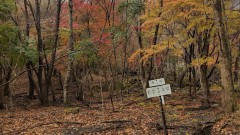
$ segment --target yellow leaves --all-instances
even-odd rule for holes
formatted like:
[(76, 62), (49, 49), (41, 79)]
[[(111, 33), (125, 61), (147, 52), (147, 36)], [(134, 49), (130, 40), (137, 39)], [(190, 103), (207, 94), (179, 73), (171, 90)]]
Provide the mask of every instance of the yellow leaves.
[[(140, 62), (145, 62), (154, 55), (165, 50), (167, 48), (171, 51), (170, 53), (174, 55), (179, 56), (184, 55), (185, 51), (184, 50), (185, 48), (189, 48), (190, 45), (198, 45), (196, 37), (200, 42), (201, 36), (205, 33), (210, 33), (209, 42), (215, 42), (213, 43), (209, 44), (210, 48), (216, 45), (218, 41), (213, 40), (217, 34), (218, 31), (215, 25), (215, 15), (212, 7), (211, 2), (207, 1), (197, 0), (171, 0), (164, 3), (164, 7), (156, 9), (157, 5), (153, 5), (154, 1), (150, 1), (150, 5), (146, 4), (147, 8), (145, 12), (145, 15), (140, 18), (144, 21), (142, 26), (143, 30), (142, 36), (148, 44), (152, 37), (155, 31), (155, 27), (158, 23), (160, 26), (158, 33), (160, 37), (160, 44), (139, 50), (133, 54), (131, 58), (129, 59), (130, 61), (137, 57), (141, 54)], [(227, 11), (226, 13), (229, 18), (225, 18), (227, 19), (233, 18), (233, 21), (228, 21), (229, 32), (230, 36), (239, 31), (240, 19), (240, 12), (231, 12)], [(193, 66), (198, 66), (204, 64), (211, 65), (215, 63), (215, 57), (207, 57), (205, 58), (198, 58), (194, 60), (191, 64)], [(234, 40), (230, 42), (235, 45), (238, 40)], [(161, 12), (161, 16), (159, 18), (157, 14)], [(236, 39), (238, 38), (234, 37)]]
[(222, 89), (220, 85), (216, 84), (212, 84), (210, 87), (210, 90), (213, 91), (221, 91)]
[(182, 49), (174, 49), (173, 51), (173, 55), (176, 56), (180, 56), (184, 54), (184, 50)]
[(150, 58), (154, 55), (163, 51), (169, 47), (166, 45), (162, 45), (158, 44), (160, 45), (152, 45), (150, 48), (144, 49), (142, 53), (143, 53), (143, 56), (140, 61), (141, 61), (145, 64), (148, 60)]
[(202, 1), (194, 0), (180, 0), (176, 1), (173, 1), (168, 4), (164, 6), (164, 11), (163, 16), (167, 17), (166, 18), (172, 15), (174, 15), (174, 16), (173, 20), (175, 21), (179, 20), (180, 21), (185, 18), (185, 19), (190, 20), (195, 20), (199, 18), (200, 20), (202, 17), (206, 18), (206, 16), (211, 17), (213, 14), (214, 13), (212, 7), (206, 4), (203, 4)]
[(239, 31), (240, 21), (240, 12), (232, 11), (226, 11), (226, 13), (228, 20), (228, 27), (229, 27), (228, 31), (230, 35), (233, 34), (237, 33)]
[(140, 54), (141, 59), (140, 57), (140, 62), (143, 62), (145, 65), (146, 63), (152, 56), (165, 50), (168, 48), (168, 45), (165, 45), (159, 44), (157, 45), (151, 45), (149, 48), (139, 49), (134, 53), (133, 53), (129, 59), (129, 62), (132, 63), (134, 62), (135, 58), (137, 58)]
[(195, 44), (196, 42), (196, 38), (189, 38), (181, 45), (185, 48), (186, 48), (190, 46), (191, 44)]
[(182, 12), (177, 15), (177, 16), (181, 18), (189, 18), (189, 14), (190, 13)]
[(144, 30), (153, 28), (154, 27), (158, 24), (162, 25), (163, 24), (164, 24), (163, 20), (162, 22), (160, 17), (159, 17), (156, 18), (147, 20), (142, 24), (142, 26)]
[(216, 61), (213, 57), (208, 57), (204, 58), (198, 58), (193, 60), (191, 64), (193, 66), (200, 66), (204, 64), (211, 65), (215, 64), (215, 60)]
[(135, 59), (136, 58), (143, 52), (141, 51), (143, 50), (139, 49), (133, 53), (129, 59), (128, 59), (130, 63), (133, 63)]
[(148, 17), (146, 18), (151, 17), (158, 17), (159, 13), (163, 11), (161, 11), (162, 9), (160, 6), (159, 2), (153, 1), (147, 1), (145, 4), (145, 14), (142, 19)]

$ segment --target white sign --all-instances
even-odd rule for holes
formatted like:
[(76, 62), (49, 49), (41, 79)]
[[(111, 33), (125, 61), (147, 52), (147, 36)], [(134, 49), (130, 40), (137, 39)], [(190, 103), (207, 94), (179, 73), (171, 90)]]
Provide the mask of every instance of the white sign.
[(165, 83), (165, 82), (164, 78), (160, 78), (162, 79), (150, 80), (149, 83), (149, 87), (159, 86), (160, 85), (164, 85)]
[(161, 96), (167, 95), (171, 94), (171, 89), (170, 84), (166, 84), (168, 85), (164, 85), (155, 87), (147, 88), (146, 90), (148, 99), (149, 98)]

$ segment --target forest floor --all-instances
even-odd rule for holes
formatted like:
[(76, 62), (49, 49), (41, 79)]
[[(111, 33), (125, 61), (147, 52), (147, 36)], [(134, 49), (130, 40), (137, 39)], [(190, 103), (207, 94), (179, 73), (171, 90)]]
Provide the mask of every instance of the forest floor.
[[(138, 88), (129, 88), (129, 94), (125, 93), (122, 101), (119, 94), (115, 94), (114, 99), (114, 113), (110, 101), (107, 96), (103, 98), (103, 105), (99, 90), (95, 91), (93, 97), (89, 95), (86, 96), (87, 105), (75, 100), (74, 93), (69, 95), (69, 104), (65, 107), (60, 101), (61, 97), (61, 90), (56, 91), (56, 93), (60, 93), (57, 99), (59, 102), (51, 102), (49, 106), (45, 107), (40, 106), (38, 99), (32, 100), (28, 99), (26, 94), (20, 94), (27, 89), (27, 85), (23, 85), (18, 88), (18, 92), (14, 98), (14, 109), (10, 109), (0, 110), (0, 135), (17, 134), (15, 135), (24, 134), (28, 135), (41, 134), (62, 134), (66, 135), (91, 134), (104, 134), (114, 135), (118, 134), (133, 135), (146, 135), (163, 134), (159, 103), (159, 98), (153, 98), (147, 100), (140, 96)], [(174, 135), (188, 135), (192, 134), (199, 135), (209, 134), (218, 135), (222, 134), (231, 135), (229, 134), (238, 135), (240, 132), (240, 112), (239, 112), (227, 117), (223, 115), (223, 112), (220, 106), (220, 91), (213, 91), (211, 95), (212, 103), (212, 107), (208, 109), (201, 108), (201, 98), (191, 99), (184, 90), (173, 90), (173, 94), (165, 97), (166, 104), (164, 106), (169, 134)], [(108, 94), (105, 91), (103, 95)], [(74, 87), (70, 90), (73, 91)]]

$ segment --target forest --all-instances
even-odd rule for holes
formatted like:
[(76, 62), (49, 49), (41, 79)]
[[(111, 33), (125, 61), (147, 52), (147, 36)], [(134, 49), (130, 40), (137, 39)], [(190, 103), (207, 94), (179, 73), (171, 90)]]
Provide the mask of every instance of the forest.
[(0, 135), (59, 135), (156, 135), (240, 135), (240, 0), (0, 0)]

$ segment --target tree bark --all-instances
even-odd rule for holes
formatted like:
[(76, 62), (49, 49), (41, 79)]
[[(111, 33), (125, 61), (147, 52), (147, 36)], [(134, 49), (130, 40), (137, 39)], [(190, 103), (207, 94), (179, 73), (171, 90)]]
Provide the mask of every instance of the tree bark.
[(221, 69), (220, 67), (221, 75), (221, 81), (223, 90), (222, 91), (222, 103), (223, 109), (224, 109), (226, 114), (232, 113), (232, 112), (236, 111), (237, 104), (236, 99), (236, 94), (234, 88), (232, 74), (232, 58), (230, 49), (230, 45), (228, 39), (227, 29), (226, 24), (224, 21), (224, 16), (223, 12), (224, 12), (223, 4), (224, 4), (222, 0), (214, 0), (214, 8), (216, 12), (216, 18), (217, 16), (216, 22), (218, 27), (219, 33), (220, 45), (219, 49), (220, 55), (220, 63)]
[(200, 70), (199, 74), (200, 72), (200, 78), (199, 76), (200, 80), (200, 83), (202, 91), (204, 98), (203, 103), (202, 101), (203, 105), (202, 103), (203, 106), (208, 108), (209, 106), (209, 98), (210, 94), (209, 89), (209, 84), (207, 76), (207, 66), (208, 65), (205, 64), (201, 65), (199, 69)]
[(82, 83), (80, 79), (82, 79), (82, 75), (81, 74), (79, 78), (79, 75), (77, 73), (77, 69), (78, 65), (76, 65), (75, 68), (73, 76), (75, 78), (77, 87), (78, 87), (78, 91), (76, 93), (76, 97), (78, 101), (84, 101), (84, 95), (82, 85)]
[[(29, 99), (34, 99), (34, 94), (35, 84), (33, 78), (32, 70), (31, 67), (33, 63), (30, 61), (28, 61), (26, 65), (27, 73), (28, 71), (29, 87)], [(25, 28), (25, 32), (27, 45), (27, 47), (29, 43), (30, 27), (30, 20), (28, 11), (27, 0), (24, 0), (24, 9), (25, 21), (26, 25)]]
[(32, 63), (30, 60), (26, 65), (26, 69), (28, 70), (28, 74), (29, 86), (29, 99), (34, 99), (34, 95), (35, 83), (33, 77), (32, 70), (31, 69)]
[(3, 98), (2, 90), (0, 88), (0, 110), (3, 109), (4, 109)]
[[(209, 87), (209, 80), (207, 76), (209, 75), (207, 75), (208, 69), (208, 67), (206, 63), (205, 63), (201, 65), (200, 65), (199, 69), (200, 77), (200, 83), (203, 95), (204, 96), (203, 105), (204, 108), (208, 108), (210, 107), (209, 104), (209, 98), (210, 94)], [(200, 57), (204, 58), (208, 57), (209, 53), (209, 37), (210, 39), (209, 31), (211, 31), (212, 30), (208, 30), (206, 31), (199, 37), (198, 46), (198, 51), (200, 55)], [(203, 36), (203, 40), (202, 38)]]
[[(30, 30), (30, 23), (28, 10), (27, 1), (28, 0), (24, 0), (24, 4), (25, 16), (25, 21), (26, 25), (25, 28), (26, 26), (25, 31), (26, 37), (29, 38)], [(28, 38), (27, 41), (28, 43)]]
[[(189, 75), (188, 73), (189, 77), (189, 97), (192, 98), (192, 84), (191, 86), (192, 78), (192, 68), (194, 67), (189, 67), (189, 73), (188, 71)], [(190, 45), (189, 50), (189, 54), (188, 58), (189, 56), (188, 60), (188, 64), (191, 64), (192, 60), (192, 56), (193, 50), (192, 49), (192, 45)]]
[[(51, 82), (51, 78), (53, 73), (54, 65), (56, 56), (56, 52), (58, 43), (59, 35), (60, 17), (61, 7), (61, 1), (63, 0), (57, 0), (57, 8), (56, 15), (55, 19), (56, 17), (55, 32), (54, 43), (52, 47), (51, 61), (50, 62), (48, 65), (48, 68), (46, 78), (46, 92), (45, 99), (47, 103), (48, 100), (49, 90)], [(52, 92), (54, 96), (54, 91), (52, 88)]]
[(35, 13), (32, 13), (34, 17), (36, 30), (37, 30), (37, 43), (38, 59), (38, 74), (37, 72), (38, 84), (40, 93), (39, 97), (42, 105), (45, 105), (46, 103), (44, 99), (46, 98), (44, 97), (45, 93), (43, 87), (43, 67), (44, 69), (43, 64), (44, 64), (43, 62), (44, 56), (43, 47), (43, 43), (41, 29), (41, 15), (40, 4), (39, 0), (35, 0), (35, 3), (36, 9)]
[[(69, 13), (69, 30), (70, 28), (69, 35), (68, 51), (68, 53), (72, 53), (70, 52), (74, 51), (73, 42), (73, 1), (71, 0), (68, 1)], [(73, 64), (73, 59), (71, 55), (69, 55), (68, 58), (68, 64), (67, 71), (64, 82), (63, 91), (64, 102), (66, 105), (67, 99), (67, 92), (70, 80)]]
[(4, 96), (11, 96), (11, 94), (9, 84), (8, 82), (10, 81), (12, 73), (12, 69), (11, 66), (8, 66), (6, 70), (7, 70), (6, 75), (7, 76), (3, 79), (5, 79), (4, 84), (5, 82), (4, 89)]
[[(237, 67), (238, 68), (234, 70), (236, 70), (238, 79), (237, 80), (238, 89), (236, 90), (240, 90), (240, 69), (239, 64)], [(238, 57), (237, 59), (238, 63), (237, 61), (238, 64), (240, 63), (240, 41), (239, 39), (238, 48), (238, 54), (237, 58)]]
[(12, 92), (10, 89), (9, 82), (11, 78), (12, 72), (12, 67), (10, 66), (12, 63), (9, 65), (8, 64), (6, 71), (7, 69), (5, 77), (4, 80), (5, 78), (4, 84), (5, 82), (4, 89), (4, 94), (2, 95), (7, 96), (9, 97), (9, 108), (12, 109), (13, 107)]
[[(146, 95), (146, 91), (145, 91), (147, 87), (148, 83), (147, 84), (147, 79), (145, 73), (145, 68), (143, 63), (141, 60), (140, 65), (141, 79), (142, 84), (143, 88), (143, 90), (142, 90), (144, 95)], [(140, 29), (141, 25), (141, 21), (139, 19), (138, 23), (138, 27), (137, 32), (138, 40), (139, 48), (142, 49), (143, 49), (143, 46), (141, 32), (141, 27)], [(143, 56), (142, 52), (141, 54), (140, 52), (140, 58), (144, 57)]]
[[(3, 98), (3, 90), (1, 86), (0, 89), (0, 110), (3, 109), (4, 109)], [(2, 79), (3, 74), (3, 70), (1, 66), (0, 69), (0, 84), (4, 83), (3, 82), (3, 77)]]
[(193, 98), (196, 98), (197, 93), (196, 82), (197, 78), (196, 80), (196, 70), (193, 66), (192, 73), (192, 80), (191, 84), (193, 88), (193, 93), (192, 94)]

